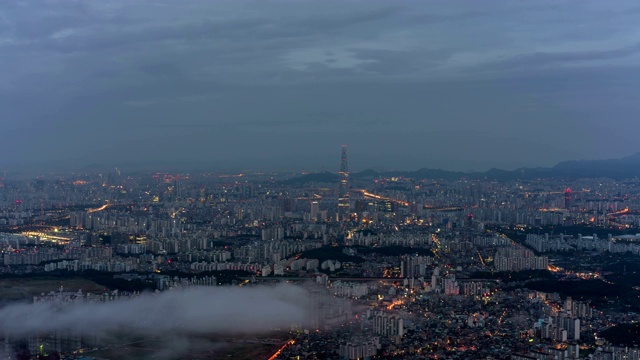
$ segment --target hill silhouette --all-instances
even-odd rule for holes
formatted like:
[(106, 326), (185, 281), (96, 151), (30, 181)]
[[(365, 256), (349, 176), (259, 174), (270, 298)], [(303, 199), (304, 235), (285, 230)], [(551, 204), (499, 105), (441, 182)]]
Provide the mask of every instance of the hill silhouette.
[[(463, 172), (438, 169), (422, 168), (415, 171), (389, 171), (379, 172), (371, 169), (349, 174), (353, 179), (373, 179), (381, 177), (401, 177), (419, 179), (430, 179), (457, 180), (465, 178), (470, 180), (479, 179), (506, 181), (520, 179), (553, 178), (608, 178), (619, 179), (640, 177), (640, 152), (620, 159), (596, 160), (577, 160), (561, 162), (550, 168), (521, 168), (514, 170), (505, 170), (494, 168), (484, 172)], [(337, 182), (339, 178), (337, 174), (329, 172), (321, 172), (308, 174), (285, 181), (291, 184), (313, 182)]]

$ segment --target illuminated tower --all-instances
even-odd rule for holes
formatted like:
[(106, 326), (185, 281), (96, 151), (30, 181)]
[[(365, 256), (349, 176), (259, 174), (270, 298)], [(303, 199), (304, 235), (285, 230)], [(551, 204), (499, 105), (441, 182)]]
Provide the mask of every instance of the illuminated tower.
[(338, 207), (338, 212), (341, 221), (345, 214), (349, 213), (349, 189), (348, 185), (349, 175), (347, 159), (347, 145), (342, 145), (342, 150), (340, 170), (339, 174), (340, 180), (339, 188)]
[(566, 209), (570, 209), (571, 203), (571, 189), (569, 188), (567, 188), (565, 192), (565, 207)]

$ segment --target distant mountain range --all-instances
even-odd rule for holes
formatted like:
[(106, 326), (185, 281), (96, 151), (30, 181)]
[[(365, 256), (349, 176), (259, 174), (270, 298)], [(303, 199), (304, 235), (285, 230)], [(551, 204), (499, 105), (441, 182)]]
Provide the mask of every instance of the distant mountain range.
[[(503, 181), (521, 179), (552, 178), (612, 178), (616, 179), (640, 177), (640, 152), (620, 159), (598, 160), (583, 160), (562, 162), (550, 168), (521, 168), (511, 171), (494, 168), (484, 172), (463, 172), (424, 168), (414, 171), (392, 171), (378, 172), (370, 169), (355, 173), (351, 173), (350, 177), (357, 179), (373, 179), (381, 177), (401, 177), (419, 179), (433, 179), (456, 180), (464, 178), (471, 179), (483, 179)], [(291, 184), (301, 184), (311, 182), (322, 182), (329, 183), (338, 182), (339, 174), (328, 172), (316, 172), (289, 179), (284, 182)]]

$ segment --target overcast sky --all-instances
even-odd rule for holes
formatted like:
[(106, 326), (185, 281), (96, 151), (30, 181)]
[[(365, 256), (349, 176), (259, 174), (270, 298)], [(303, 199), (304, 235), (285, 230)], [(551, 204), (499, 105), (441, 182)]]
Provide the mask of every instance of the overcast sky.
[(386, 1), (98, 0), (23, 1), (5, 0), (0, 5), (0, 166), (52, 163), (120, 165), (165, 163), (204, 164), (212, 168), (339, 169), (340, 144), (348, 144), (350, 166), (354, 171), (368, 168), (407, 169), (438, 167), (454, 170), (484, 170), (491, 167), (550, 166), (561, 160), (615, 158), (638, 152), (640, 127), (640, 5), (637, 0), (551, 1)]

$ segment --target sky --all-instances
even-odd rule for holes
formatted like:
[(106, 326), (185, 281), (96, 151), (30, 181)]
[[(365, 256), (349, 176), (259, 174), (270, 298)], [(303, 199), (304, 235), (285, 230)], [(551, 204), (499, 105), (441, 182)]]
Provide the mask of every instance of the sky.
[(595, 1), (457, 1), (211, 0), (39, 0), (27, 1), (11, 0), (0, 4), (0, 154), (0, 168), (58, 166), (190, 166), (210, 169), (339, 170), (341, 144), (348, 144), (350, 170), (379, 169), (412, 170), (424, 167), (464, 171), (553, 165), (562, 160), (618, 158), (638, 152), (640, 73), (640, 4), (635, 0)]

